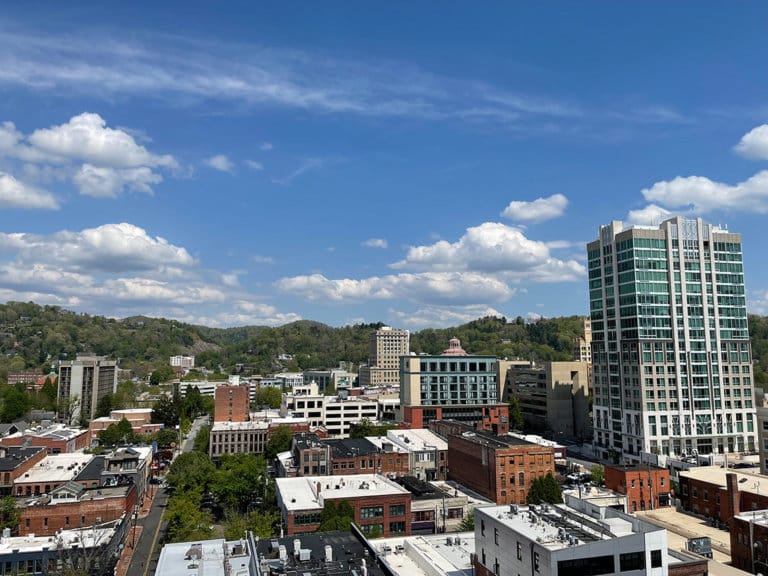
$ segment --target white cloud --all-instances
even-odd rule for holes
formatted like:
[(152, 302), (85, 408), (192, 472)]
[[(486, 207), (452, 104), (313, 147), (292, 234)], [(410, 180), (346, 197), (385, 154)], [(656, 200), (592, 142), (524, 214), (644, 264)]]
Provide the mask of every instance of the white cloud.
[(119, 278), (106, 281), (104, 287), (111, 297), (123, 301), (167, 302), (179, 305), (190, 305), (224, 301), (226, 297), (225, 293), (210, 286), (200, 286), (175, 284), (147, 278)]
[(251, 257), (252, 261), (257, 264), (274, 264), (274, 260), (272, 257), (261, 255), (255, 255)]
[(222, 283), (227, 286), (234, 287), (239, 285), (239, 275), (236, 271), (232, 273), (223, 273), (221, 277)]
[(52, 194), (25, 184), (15, 178), (10, 174), (0, 171), (0, 208), (14, 208), (55, 210), (60, 208), (58, 201)]
[(379, 238), (370, 238), (361, 244), (366, 247), (386, 249), (388, 246), (387, 240)]
[(389, 310), (391, 323), (410, 329), (420, 329), (429, 327), (442, 328), (460, 325), (483, 317), (492, 316), (499, 317), (504, 315), (492, 307), (480, 306), (447, 307), (431, 306), (408, 312)]
[(503, 216), (517, 222), (540, 222), (557, 217), (562, 216), (568, 204), (567, 198), (561, 194), (555, 194), (547, 198), (539, 198), (531, 202), (525, 201), (512, 201), (501, 214)]
[(736, 152), (746, 157), (765, 160), (768, 159), (768, 124), (764, 124), (753, 129), (742, 137), (740, 141), (735, 147)]
[(117, 198), (125, 189), (150, 194), (154, 193), (150, 185), (159, 184), (163, 180), (162, 176), (154, 172), (148, 167), (121, 169), (94, 166), (86, 163), (81, 166), (73, 176), (73, 180), (79, 191), (83, 195), (100, 198)]
[(255, 171), (259, 171), (263, 170), (264, 167), (262, 163), (258, 161), (252, 160), (246, 160), (245, 163), (249, 168)]
[(661, 181), (642, 191), (644, 198), (650, 202), (655, 202), (665, 207), (688, 210), (694, 213), (705, 213), (720, 209), (768, 213), (768, 171), (761, 171), (748, 179), (735, 185), (730, 185), (713, 181), (708, 178), (699, 176), (677, 177), (670, 181)]
[(129, 190), (151, 194), (153, 185), (161, 183), (163, 179), (156, 169), (161, 168), (177, 171), (180, 167), (171, 155), (156, 155), (137, 143), (133, 135), (124, 129), (108, 128), (103, 117), (93, 113), (83, 113), (70, 119), (67, 123), (37, 130), (26, 136), (20, 133), (12, 122), (4, 122), (0, 127), (0, 155), (24, 161), (24, 172), (30, 178), (46, 181), (71, 179), (81, 194), (94, 197), (115, 198), (125, 190)]
[(280, 178), (272, 178), (272, 183), (280, 185), (289, 185), (297, 178), (308, 171), (319, 168), (323, 165), (323, 161), (319, 158), (308, 158), (302, 162), (300, 166), (286, 175)]
[(224, 172), (231, 172), (234, 166), (232, 162), (230, 161), (226, 155), (221, 154), (215, 155), (206, 159), (205, 162), (206, 165), (216, 170)]
[(222, 312), (214, 315), (191, 317), (186, 318), (185, 321), (212, 327), (256, 325), (263, 326), (278, 326), (301, 320), (302, 316), (295, 313), (284, 313), (279, 311), (274, 306), (245, 300), (235, 302), (233, 311)]
[(264, 142), (258, 147), (263, 151), (270, 151), (273, 149), (273, 145), (269, 142)]
[(46, 129), (35, 130), (27, 139), (40, 159), (57, 162), (80, 161), (98, 166), (106, 166), (116, 168), (134, 168), (143, 166), (156, 167), (154, 166), (176, 167), (177, 163), (172, 156), (161, 156), (150, 153), (146, 148), (138, 144), (132, 136), (124, 131), (106, 127), (106, 121), (96, 113), (83, 113), (71, 118), (68, 123)]
[(457, 242), (452, 243), (442, 240), (427, 246), (410, 247), (405, 259), (392, 265), (396, 269), (414, 268), (438, 271), (472, 271), (501, 274), (517, 281), (532, 279), (540, 281), (558, 281), (552, 274), (567, 274), (559, 279), (563, 281), (579, 279), (584, 275), (583, 266), (574, 261), (565, 262), (552, 257), (546, 243), (527, 239), (521, 230), (498, 223), (488, 222), (468, 229)]
[(501, 281), (491, 276), (469, 272), (428, 272), (419, 274), (401, 274), (359, 279), (329, 279), (320, 274), (284, 278), (275, 283), (278, 289), (300, 295), (308, 301), (318, 301), (323, 300), (333, 302), (396, 299), (403, 298), (418, 302), (446, 302), (467, 304), (490, 301), (506, 301), (514, 294), (514, 290)]
[(627, 219), (629, 224), (644, 225), (659, 225), (663, 221), (673, 216), (674, 213), (660, 206), (653, 204), (651, 204), (641, 209), (629, 211)]
[(0, 251), (15, 253), (22, 263), (46, 263), (70, 267), (77, 270), (125, 271), (160, 269), (169, 265), (188, 267), (195, 263), (185, 248), (172, 245), (166, 240), (160, 237), (152, 237), (143, 229), (127, 223), (107, 224), (80, 232), (62, 231), (48, 236), (22, 233), (0, 233)]

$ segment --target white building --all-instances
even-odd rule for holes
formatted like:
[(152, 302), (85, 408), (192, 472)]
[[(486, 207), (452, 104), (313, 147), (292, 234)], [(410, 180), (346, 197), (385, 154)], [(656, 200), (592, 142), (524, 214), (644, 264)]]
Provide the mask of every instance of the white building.
[(166, 544), (162, 549), (155, 573), (165, 576), (189, 576), (189, 574), (203, 574), (207, 576), (256, 576), (261, 574), (257, 567), (256, 560), (255, 544), (251, 533), (247, 533), (247, 539), (232, 541), (221, 539)]
[(587, 245), (592, 338), (594, 441), (599, 458), (607, 459), (615, 451), (627, 462), (641, 463), (643, 452), (681, 457), (754, 451), (756, 447), (755, 396), (746, 304), (741, 235), (695, 220), (674, 217), (656, 226), (625, 227), (618, 220), (599, 228), (599, 237)]
[(635, 575), (661, 576), (668, 574), (667, 530), (610, 508), (588, 508), (576, 499), (571, 507), (564, 505), (520, 506), (498, 506), (475, 509), (475, 555), (479, 574), (491, 572), (497, 576), (516, 576), (520, 574), (535, 576), (589, 575), (628, 573)]
[(63, 414), (70, 424), (77, 423), (83, 417), (89, 420), (95, 417), (99, 401), (108, 394), (114, 394), (117, 389), (117, 362), (101, 356), (78, 355), (74, 361), (62, 361), (59, 368), (59, 378), (58, 397), (60, 401), (71, 401), (71, 406), (68, 414)]
[(281, 373), (273, 374), (273, 378), (278, 379), (281, 383), (284, 388), (293, 388), (304, 384), (304, 374), (300, 372), (285, 372)]
[(265, 452), (269, 437), (270, 431), (280, 426), (288, 426), (292, 428), (307, 426), (306, 419), (289, 416), (284, 417), (274, 410), (266, 410), (258, 412), (252, 412), (249, 421), (238, 422), (226, 421), (215, 421), (211, 427), (209, 439), (209, 457), (216, 460), (225, 454), (239, 454), (244, 453), (261, 454)]
[(396, 329), (385, 326), (370, 335), (370, 348), (368, 366), (360, 366), (359, 379), (360, 387), (397, 384), (400, 382), (400, 357), (409, 354), (410, 350), (409, 343), (409, 331)]
[(447, 476), (447, 457), (448, 445), (446, 441), (429, 430), (425, 429), (399, 429), (395, 430), (388, 430), (386, 438), (399, 448), (409, 452), (409, 467), (410, 473), (420, 480), (445, 480)]
[(294, 386), (292, 393), (283, 393), (280, 412), (284, 416), (291, 414), (295, 417), (308, 420), (310, 427), (324, 426), (331, 437), (344, 438), (349, 436), (351, 426), (365, 418), (375, 422), (378, 412), (378, 403), (374, 400), (356, 397), (349, 397), (345, 398), (321, 395), (315, 382), (306, 385), (302, 384)]
[(177, 355), (170, 357), (170, 365), (173, 367), (179, 367), (185, 369), (191, 369), (195, 367), (195, 356), (187, 356)]

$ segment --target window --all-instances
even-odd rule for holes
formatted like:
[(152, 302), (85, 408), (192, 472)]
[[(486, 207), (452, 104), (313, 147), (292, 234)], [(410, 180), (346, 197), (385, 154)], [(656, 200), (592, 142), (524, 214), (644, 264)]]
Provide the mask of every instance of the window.
[(396, 522), (389, 522), (389, 528), (390, 534), (404, 534), (406, 530), (406, 526), (404, 521), (400, 521)]
[(393, 505), (389, 507), (389, 515), (392, 516), (401, 516), (405, 515), (406, 511), (406, 506), (404, 505)]
[(662, 550), (651, 550), (651, 568), (658, 568), (662, 566)]
[(540, 563), (539, 554), (538, 552), (534, 552), (533, 557), (534, 571), (539, 573), (540, 569)]
[(625, 572), (625, 571), (644, 570), (645, 568), (645, 556), (644, 552), (633, 552), (620, 555), (620, 571)]
[(497, 528), (494, 528), (494, 541), (497, 546), (499, 544), (498, 539), (499, 533)]
[(577, 574), (580, 576), (594, 576), (604, 574), (612, 574), (615, 570), (614, 557), (612, 555), (596, 557), (582, 558), (570, 560), (558, 561), (558, 574)]
[[(484, 536), (485, 536), (485, 524), (483, 519), (481, 519), (481, 535)], [(485, 563), (484, 561), (483, 563)]]
[(518, 560), (522, 560), (522, 546), (520, 542), (518, 540), (517, 545), (517, 558)]

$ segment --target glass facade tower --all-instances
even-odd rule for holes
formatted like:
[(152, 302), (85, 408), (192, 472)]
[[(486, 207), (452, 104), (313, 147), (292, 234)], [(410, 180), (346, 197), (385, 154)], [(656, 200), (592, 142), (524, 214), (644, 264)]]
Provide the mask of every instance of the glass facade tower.
[(592, 336), (594, 443), (599, 456), (641, 463), (643, 453), (664, 454), (678, 457), (751, 451), (755, 450), (756, 427), (751, 353), (747, 322), (741, 236), (702, 222), (676, 217), (655, 226), (624, 227), (620, 221), (600, 227), (599, 238), (587, 245)]

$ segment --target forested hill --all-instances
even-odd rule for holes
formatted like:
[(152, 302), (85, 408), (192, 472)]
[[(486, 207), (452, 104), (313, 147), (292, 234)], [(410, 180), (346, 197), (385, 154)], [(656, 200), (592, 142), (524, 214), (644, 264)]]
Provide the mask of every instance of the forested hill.
[[(10, 370), (47, 369), (51, 361), (74, 358), (77, 353), (87, 352), (119, 358), (122, 367), (132, 369), (141, 377), (168, 361), (169, 356), (180, 354), (195, 354), (199, 365), (232, 372), (236, 366), (243, 366), (249, 372), (265, 374), (278, 371), (336, 367), (343, 361), (357, 365), (366, 361), (369, 353), (369, 334), (384, 324), (364, 324), (335, 328), (314, 321), (300, 321), (274, 328), (253, 326), (222, 329), (197, 326), (171, 320), (145, 317), (133, 317), (120, 320), (71, 312), (56, 306), (42, 306), (32, 303), (10, 302), (0, 306), (0, 380)], [(575, 339), (581, 334), (581, 317), (573, 316), (527, 322), (522, 319), (482, 318), (457, 327), (442, 329), (427, 329), (411, 334), (411, 351), (437, 354), (447, 348), (450, 337), (459, 338), (466, 352), (510, 358), (534, 359), (538, 361), (572, 359)], [(750, 330), (755, 358), (758, 362), (757, 382), (766, 383), (765, 373), (768, 368), (768, 317), (750, 316)], [(291, 354), (292, 360), (279, 359)]]

